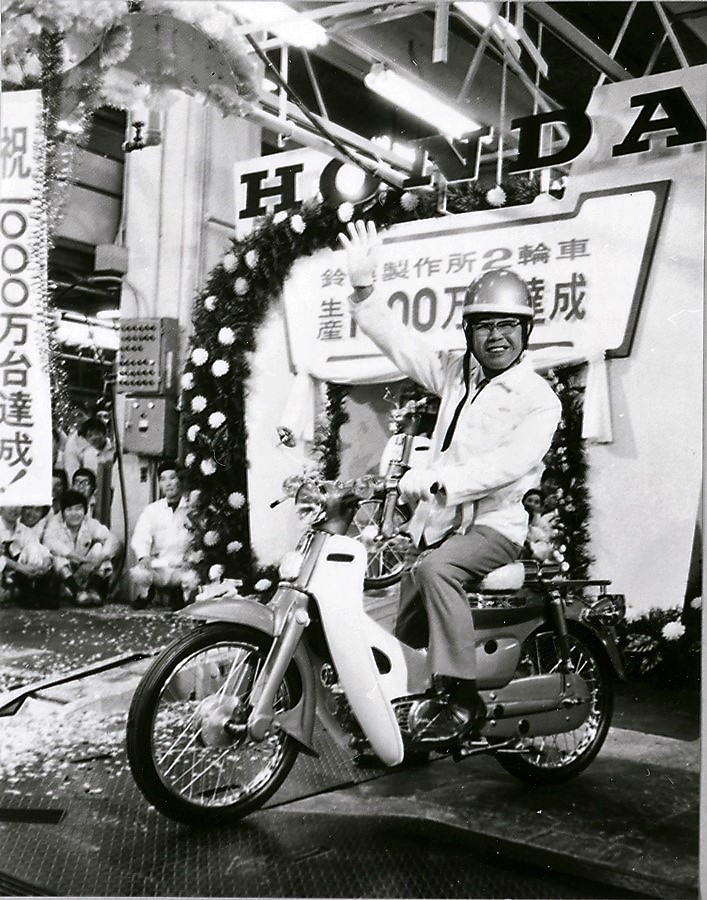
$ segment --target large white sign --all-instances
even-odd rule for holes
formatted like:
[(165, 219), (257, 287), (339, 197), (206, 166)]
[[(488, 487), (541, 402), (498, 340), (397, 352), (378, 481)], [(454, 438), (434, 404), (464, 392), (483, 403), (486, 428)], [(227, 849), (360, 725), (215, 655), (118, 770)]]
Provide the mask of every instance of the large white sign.
[[(487, 270), (511, 267), (527, 281), (533, 301), (535, 326), (531, 346), (598, 347), (617, 357), (628, 355), (669, 183), (663, 182), (580, 196), (573, 208), (563, 210), (560, 201), (545, 200), (544, 205), (514, 210), (514, 218), (499, 222), (498, 215), (476, 212), (443, 219), (425, 220), (395, 226), (384, 233), (379, 288), (404, 324), (426, 336), (440, 349), (462, 348), (461, 309), (467, 284)], [(395, 378), (396, 372), (367, 337), (357, 330), (349, 311), (349, 286), (344, 252), (326, 250), (297, 262), (284, 288), (285, 315), (295, 369), (325, 380), (360, 382)]]
[(41, 95), (39, 91), (4, 92), (2, 100), (2, 192), (0, 198), (0, 264), (2, 272), (2, 286), (0, 292), (0, 505), (43, 505), (51, 502), (52, 441), (50, 392), (47, 352), (46, 323), (39, 318), (38, 290), (46, 273), (42, 268), (46, 263), (40, 233), (40, 207), (35, 168), (39, 164), (35, 150), (40, 139)]

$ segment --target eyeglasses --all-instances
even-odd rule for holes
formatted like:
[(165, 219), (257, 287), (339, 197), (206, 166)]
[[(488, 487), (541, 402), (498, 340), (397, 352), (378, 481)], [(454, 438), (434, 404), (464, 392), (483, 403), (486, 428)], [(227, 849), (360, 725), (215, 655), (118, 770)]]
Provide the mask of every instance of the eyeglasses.
[(492, 333), (494, 329), (498, 330), (502, 335), (507, 336), (513, 333), (515, 329), (519, 327), (521, 323), (519, 319), (515, 318), (505, 318), (503, 319), (492, 319), (469, 323), (466, 327), (480, 337), (487, 337)]

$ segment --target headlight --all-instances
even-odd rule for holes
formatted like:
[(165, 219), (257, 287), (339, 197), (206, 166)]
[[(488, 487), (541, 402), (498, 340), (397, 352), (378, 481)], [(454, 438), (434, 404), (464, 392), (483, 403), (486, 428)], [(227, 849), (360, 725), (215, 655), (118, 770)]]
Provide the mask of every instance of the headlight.
[(295, 509), (299, 518), (307, 524), (313, 524), (320, 518), (324, 511), (326, 500), (326, 493), (321, 486), (314, 482), (309, 481), (302, 484), (298, 490), (295, 497)]

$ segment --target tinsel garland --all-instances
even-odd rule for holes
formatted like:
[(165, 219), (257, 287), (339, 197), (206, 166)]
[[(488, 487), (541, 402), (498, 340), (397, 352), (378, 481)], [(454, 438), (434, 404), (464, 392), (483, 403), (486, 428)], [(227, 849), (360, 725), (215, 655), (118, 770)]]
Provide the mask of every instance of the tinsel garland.
[(590, 536), (588, 527), (591, 508), (586, 476), (588, 468), (585, 443), (582, 437), (582, 422), (584, 389), (580, 368), (573, 367), (548, 372), (548, 379), (559, 398), (562, 406), (562, 417), (554, 436), (551, 447), (545, 458), (546, 468), (553, 470), (557, 477), (561, 492), (557, 509), (556, 523), (557, 535), (554, 542), (561, 556), (568, 575), (573, 578), (586, 578), (593, 559), (589, 550)]
[[(337, 236), (354, 214), (374, 221), (379, 229), (401, 222), (437, 216), (438, 198), (431, 193), (383, 191), (363, 208), (345, 204), (335, 207), (322, 203), (307, 203), (297, 212), (280, 212), (264, 217), (254, 231), (242, 240), (234, 239), (195, 300), (192, 318), (193, 330), (182, 383), (181, 407), (186, 451), (184, 460), (190, 492), (194, 527), (194, 542), (191, 560), (201, 578), (208, 580), (210, 572), (222, 571), (226, 577), (241, 578), (246, 586), (257, 577), (257, 561), (252, 558), (248, 533), (247, 438), (244, 389), (250, 375), (250, 357), (256, 348), (256, 334), (273, 299), (279, 296), (295, 260), (324, 248), (338, 249)], [(328, 474), (338, 473), (338, 432), (343, 420), (344, 386), (328, 387), (330, 421), (321, 435), (320, 460)], [(451, 186), (447, 192), (447, 210), (458, 213), (491, 208), (486, 191), (477, 185)], [(531, 202), (538, 195), (538, 183), (531, 177), (516, 175), (502, 184), (508, 206)]]
[(312, 456), (317, 459), (322, 477), (327, 480), (335, 480), (340, 475), (340, 438), (341, 428), (350, 419), (345, 407), (345, 401), (349, 391), (348, 386), (343, 384), (327, 383), (325, 408), (315, 430), (314, 445), (312, 449)]

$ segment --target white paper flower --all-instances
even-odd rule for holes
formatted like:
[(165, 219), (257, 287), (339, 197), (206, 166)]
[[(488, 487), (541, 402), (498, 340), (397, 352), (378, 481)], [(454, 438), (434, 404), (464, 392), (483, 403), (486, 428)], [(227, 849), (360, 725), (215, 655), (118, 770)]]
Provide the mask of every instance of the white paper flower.
[(202, 395), (197, 395), (192, 398), (191, 405), (192, 412), (199, 413), (205, 410), (207, 405), (207, 399)]
[(254, 269), (257, 263), (259, 256), (257, 250), (253, 249), (247, 251), (244, 258), (246, 265), (250, 270)]
[(197, 424), (192, 424), (187, 430), (186, 435), (188, 442), (193, 442), (195, 441), (200, 430), (200, 426)]
[(337, 209), (337, 216), (341, 222), (345, 223), (348, 222), (352, 219), (354, 211), (354, 207), (352, 203), (348, 201), (344, 201)]
[(245, 504), (245, 498), (243, 494), (239, 492), (232, 492), (228, 498), (228, 502), (231, 507), (235, 509), (241, 509)]
[(217, 338), (222, 345), (229, 346), (233, 344), (235, 340), (235, 334), (232, 328), (226, 326), (221, 328), (218, 333)]
[(400, 200), (400, 204), (405, 211), (412, 211), (418, 206), (420, 201), (419, 196), (411, 192), (407, 191), (402, 194)]
[(208, 530), (203, 537), (203, 541), (204, 545), (209, 547), (213, 547), (217, 545), (220, 539), (219, 533), (215, 530)]
[(191, 355), (191, 359), (195, 366), (202, 366), (207, 362), (208, 358), (208, 352), (203, 348), (197, 347), (192, 351)]
[(278, 224), (282, 222), (287, 219), (288, 213), (284, 210), (276, 212), (273, 218), (273, 223)]
[(246, 278), (242, 277), (237, 277), (234, 283), (234, 292), (239, 296), (244, 296), (248, 292), (249, 288), (249, 284)]
[(696, 610), (702, 609), (702, 596), (694, 598), (690, 602), (690, 607)]
[(268, 590), (271, 586), (272, 582), (267, 579), (260, 579), (254, 586), (254, 590), (259, 593)]
[(181, 386), (183, 390), (189, 390), (193, 388), (194, 384), (194, 376), (192, 372), (185, 372), (181, 378)]
[(302, 234), (304, 231), (306, 226), (304, 220), (300, 214), (294, 214), (290, 220), (290, 227), (292, 231), (298, 234)]
[(486, 200), (491, 206), (498, 207), (503, 206), (505, 203), (507, 198), (504, 190), (500, 185), (496, 185), (495, 187), (489, 190), (486, 194)]
[(226, 360), (222, 359), (218, 359), (212, 364), (211, 369), (213, 375), (218, 378), (223, 376), (227, 374), (230, 368), (229, 364)]
[(204, 556), (203, 551), (199, 550), (195, 550), (189, 555), (188, 559), (191, 564), (197, 564), (203, 560)]
[(676, 640), (683, 636), (685, 632), (685, 626), (679, 622), (668, 622), (663, 628), (661, 632), (664, 638), (668, 641)]
[(239, 552), (242, 548), (242, 543), (234, 540), (228, 543), (226, 547), (226, 552), (233, 555)]
[(223, 256), (222, 263), (223, 267), (226, 272), (230, 273), (234, 272), (237, 267), (238, 262), (237, 258), (234, 253), (229, 252)]
[(192, 467), (195, 462), (196, 458), (194, 453), (188, 453), (185, 457), (185, 465), (188, 467)]
[(220, 411), (216, 411), (209, 415), (208, 422), (209, 426), (213, 429), (218, 429), (225, 423), (226, 419), (224, 413)]
[(217, 468), (214, 460), (209, 458), (201, 461), (200, 468), (202, 473), (207, 476), (213, 475), (216, 471)]
[(223, 577), (224, 571), (224, 567), (220, 564), (213, 564), (209, 569), (208, 573), (208, 577), (210, 581), (215, 582), (220, 581)]
[(213, 295), (208, 295), (204, 301), (204, 307), (210, 312), (214, 310), (217, 304), (217, 297)]

